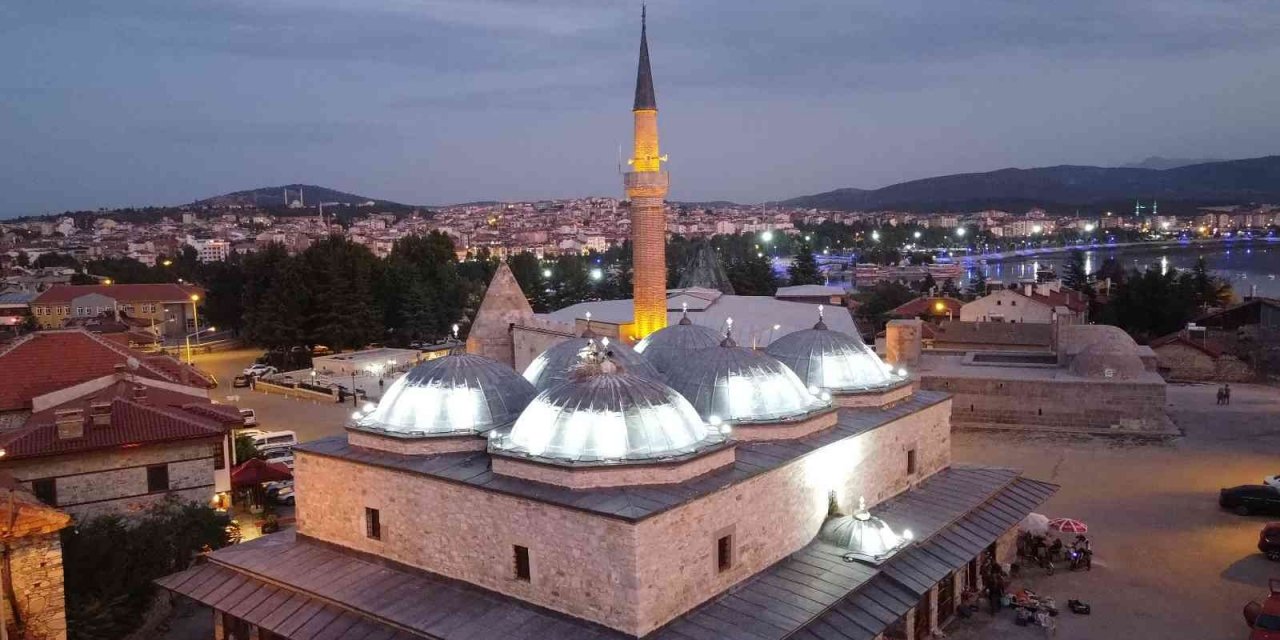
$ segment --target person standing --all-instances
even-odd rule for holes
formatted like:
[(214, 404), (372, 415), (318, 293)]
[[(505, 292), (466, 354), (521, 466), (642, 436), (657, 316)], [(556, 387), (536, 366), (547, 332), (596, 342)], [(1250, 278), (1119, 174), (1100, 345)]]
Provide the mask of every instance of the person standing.
[(1231, 396), (1231, 392), (1229, 384), (1224, 384), (1224, 402), (1226, 405), (1230, 405)]
[(1223, 387), (1219, 387), (1216, 394), (1217, 398), (1216, 404), (1220, 406), (1224, 404), (1224, 391)]

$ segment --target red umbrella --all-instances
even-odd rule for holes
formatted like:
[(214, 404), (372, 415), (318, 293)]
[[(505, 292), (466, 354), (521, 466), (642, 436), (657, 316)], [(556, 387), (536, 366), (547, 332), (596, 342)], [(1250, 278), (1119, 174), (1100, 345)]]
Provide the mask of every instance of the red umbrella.
[(1056, 518), (1048, 522), (1048, 528), (1066, 533), (1075, 533), (1080, 534), (1085, 533), (1089, 530), (1086, 524), (1078, 520), (1067, 518)]
[(233, 468), (230, 475), (232, 486), (241, 487), (257, 485), (268, 482), (291, 480), (293, 476), (290, 470), (284, 465), (273, 463), (268, 463), (258, 458), (254, 458)]

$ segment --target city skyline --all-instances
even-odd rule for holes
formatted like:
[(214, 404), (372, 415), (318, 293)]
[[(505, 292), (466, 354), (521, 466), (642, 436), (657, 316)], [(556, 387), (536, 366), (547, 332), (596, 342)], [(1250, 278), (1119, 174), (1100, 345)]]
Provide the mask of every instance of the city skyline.
[[(229, 4), (214, 8), (164, 4), (101, 7), (60, 16), (40, 6), (6, 10), (9, 28), (0, 50), (12, 62), (0, 78), (0, 130), (13, 150), (0, 161), (0, 217), (74, 209), (183, 202), (258, 185), (306, 182), (417, 205), (621, 194), (614, 164), (630, 136), (622, 100), (632, 80), (636, 4), (492, 3), (380, 4), (353, 12), (337, 5)], [(1178, 3), (1149, 8), (1133, 1), (1022, 9), (973, 0), (941, 10), (873, 3), (850, 7), (808, 2), (777, 15), (752, 7), (650, 3), (654, 72), (661, 77), (671, 161), (679, 175), (670, 199), (758, 202), (847, 187), (869, 188), (947, 173), (1057, 164), (1119, 165), (1151, 155), (1230, 158), (1268, 155), (1280, 130), (1267, 116), (1280, 105), (1269, 60), (1280, 46), (1263, 36), (1280, 24), (1264, 3)]]

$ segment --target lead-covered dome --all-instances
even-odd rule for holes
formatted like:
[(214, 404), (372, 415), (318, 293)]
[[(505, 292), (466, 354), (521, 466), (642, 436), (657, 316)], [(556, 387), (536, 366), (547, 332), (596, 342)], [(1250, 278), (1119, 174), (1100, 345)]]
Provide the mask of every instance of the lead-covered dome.
[(509, 431), (493, 433), (490, 440), (490, 450), (496, 453), (535, 458), (554, 463), (613, 463), (663, 460), (692, 454), (723, 443), (726, 437), (702, 421), (689, 402), (663, 383), (632, 373), (600, 355), (594, 363), (591, 358), (599, 352), (593, 350), (584, 355), (588, 360), (574, 368), (569, 379), (539, 394), (523, 412)]
[(810, 389), (788, 368), (777, 360), (763, 353), (736, 345), (731, 338), (725, 337), (717, 346), (709, 347), (687, 354), (678, 367), (669, 372), (668, 380), (672, 387), (686, 398), (704, 419), (713, 422), (777, 422), (799, 418), (828, 409), (831, 405), (829, 399), (818, 397), (818, 388)]
[(806, 384), (835, 393), (849, 393), (886, 388), (902, 382), (904, 377), (894, 375), (891, 368), (886, 364), (858, 337), (830, 330), (820, 318), (814, 328), (790, 333), (772, 342), (767, 348), (767, 353), (790, 368)]
[(483, 356), (468, 354), (455, 354), (427, 361), (414, 367), (390, 386), (375, 409), (354, 421), (355, 428), (403, 436), (425, 436), (478, 434), (512, 423), (537, 393), (532, 385), (506, 365)]
[(866, 509), (865, 502), (860, 499), (859, 511), (852, 515), (833, 514), (825, 521), (818, 534), (820, 540), (844, 549), (846, 557), (879, 564), (911, 542), (913, 536), (909, 530), (897, 533), (883, 520), (870, 514)]
[(532, 384), (537, 391), (543, 391), (568, 380), (570, 370), (581, 363), (584, 354), (593, 341), (597, 341), (608, 356), (632, 374), (661, 381), (662, 377), (656, 369), (629, 346), (603, 338), (596, 338), (588, 333), (582, 337), (570, 339), (550, 347), (531, 362), (523, 373), (523, 377)]
[(636, 344), (635, 351), (639, 354), (661, 374), (666, 375), (675, 369), (679, 368), (692, 352), (719, 344), (722, 337), (717, 331), (707, 326), (694, 325), (685, 314), (677, 324), (668, 326), (649, 335)]

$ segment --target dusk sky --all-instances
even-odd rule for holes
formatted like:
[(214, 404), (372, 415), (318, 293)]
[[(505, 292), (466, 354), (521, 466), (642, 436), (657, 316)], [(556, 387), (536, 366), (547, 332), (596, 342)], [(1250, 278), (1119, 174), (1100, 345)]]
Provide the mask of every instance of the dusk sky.
[[(628, 149), (641, 4), (614, 0), (361, 0), (140, 0), (47, 2), (20, 0), (0, 4), (0, 216), (102, 207), (178, 203), (247, 188), (302, 182), (413, 204), (622, 194), (616, 168), (618, 144)], [(671, 200), (775, 200), (848, 186), (867, 188), (948, 173), (1061, 164), (1120, 165), (1150, 156), (1240, 158), (1280, 153), (1280, 9), (1275, 0), (887, 0), (754, 2), (658, 0), (649, 4), (649, 34), (664, 153), (670, 154)]]

